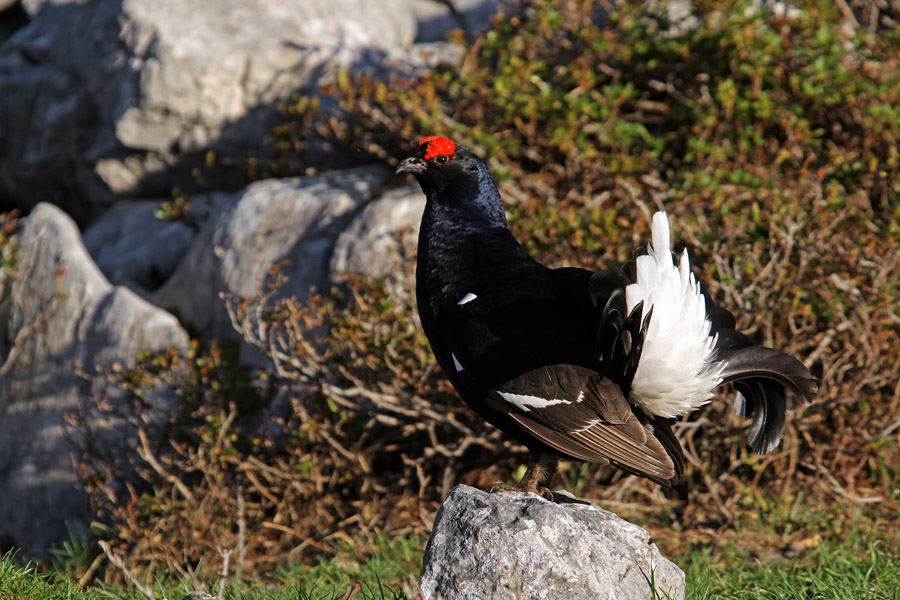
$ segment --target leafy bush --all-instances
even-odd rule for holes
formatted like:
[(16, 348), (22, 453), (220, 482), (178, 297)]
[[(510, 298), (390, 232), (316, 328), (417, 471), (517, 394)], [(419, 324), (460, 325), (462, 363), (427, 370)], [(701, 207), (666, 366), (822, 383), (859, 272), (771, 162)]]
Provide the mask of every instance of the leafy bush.
[(737, 188), (755, 195), (812, 178), (837, 181), (848, 195), (861, 188), (883, 209), (900, 195), (897, 141), (900, 112), (896, 57), (897, 35), (878, 37), (862, 32), (847, 34), (837, 7), (811, 3), (794, 19), (777, 18), (762, 10), (749, 13), (744, 3), (698, 5), (702, 26), (679, 38), (660, 37), (660, 22), (644, 15), (638, 5), (622, 6), (603, 27), (596, 26), (593, 2), (533, 2), (521, 17), (506, 18), (471, 47), (462, 65), (415, 82), (344, 79), (330, 90), (342, 101), (343, 113), (320, 113), (306, 100), (296, 108), (297, 120), (282, 127), (276, 143), (290, 149), (290, 161), (275, 161), (285, 169), (310, 167), (316, 157), (296, 158), (313, 141), (325, 136), (331, 145), (355, 151), (347, 156), (367, 156), (396, 162), (423, 133), (443, 133), (480, 151), (503, 180), (506, 199), (516, 204), (512, 215), (518, 226), (531, 228), (524, 237), (543, 252), (568, 261), (574, 253), (627, 252), (621, 241), (635, 219), (613, 226), (610, 205), (620, 212), (638, 199), (700, 197), (697, 213), (712, 200), (717, 207)]

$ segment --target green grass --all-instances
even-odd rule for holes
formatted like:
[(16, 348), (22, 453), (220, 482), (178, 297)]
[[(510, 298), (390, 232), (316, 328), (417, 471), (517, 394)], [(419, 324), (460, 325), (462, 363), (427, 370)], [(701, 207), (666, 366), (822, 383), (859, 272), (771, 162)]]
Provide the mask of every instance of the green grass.
[(75, 583), (61, 578), (57, 578), (53, 573), (40, 573), (30, 566), (23, 567), (14, 563), (14, 553), (8, 553), (0, 559), (0, 599), (5, 600), (34, 599), (34, 600), (71, 598), (76, 599), (90, 600), (107, 597), (100, 590), (92, 589), (85, 592), (81, 591)]
[[(378, 574), (373, 572), (360, 580), (351, 572), (342, 571), (336, 564), (305, 570), (299, 566), (274, 574), (263, 581), (231, 583), (225, 585), (224, 599), (261, 600), (329, 600), (342, 597), (354, 584), (359, 584), (361, 590), (353, 597), (361, 600), (400, 600), (406, 598), (399, 584), (391, 585), (384, 582)], [(115, 598), (134, 600), (147, 598), (133, 587), (113, 587), (100, 585), (81, 590), (75, 582), (66, 579), (53, 572), (40, 572), (30, 565), (24, 567), (15, 563), (10, 553), (0, 559), (0, 600), (97, 600)], [(157, 599), (179, 600), (195, 589), (188, 579), (174, 580), (167, 578), (161, 578), (148, 586)], [(217, 588), (217, 582), (205, 582), (205, 590), (215, 595)], [(314, 573), (322, 573), (322, 581), (315, 581)]]
[(318, 590), (322, 592), (342, 592), (359, 583), (365, 592), (368, 586), (374, 598), (380, 598), (378, 593), (383, 592), (386, 598), (394, 598), (388, 591), (401, 589), (402, 584), (412, 576), (417, 580), (421, 564), (423, 551), (427, 540), (421, 536), (416, 535), (408, 537), (402, 536), (391, 539), (378, 536), (373, 545), (359, 548), (344, 542), (336, 546), (336, 559), (322, 559), (314, 566), (293, 565), (279, 570), (270, 577), (275, 580), (293, 582), (302, 588)]
[[(686, 598), (693, 600), (727, 598), (731, 600), (802, 599), (844, 599), (863, 600), (900, 599), (900, 553), (885, 538), (884, 524), (861, 518), (848, 527), (843, 535), (828, 535), (827, 531), (806, 549), (795, 550), (795, 554), (772, 551), (761, 557), (747, 546), (730, 543), (717, 552), (708, 545), (696, 545), (671, 558), (685, 570), (687, 578)], [(225, 599), (260, 600), (327, 600), (339, 598), (356, 584), (362, 589), (353, 598), (368, 600), (401, 600), (406, 598), (402, 591), (403, 582), (417, 577), (425, 541), (421, 536), (401, 537), (391, 539), (382, 538), (356, 545), (344, 542), (335, 547), (335, 557), (312, 566), (291, 565), (270, 573), (264, 580), (230, 583), (225, 588)], [(46, 600), (64, 598), (87, 600), (114, 598), (138, 599), (144, 597), (134, 588), (92, 587), (82, 591), (58, 570), (42, 572), (32, 567), (17, 566), (9, 553), (0, 560), (0, 600)], [(194, 589), (187, 577), (179, 580), (162, 577), (150, 585), (156, 597), (178, 600)], [(204, 582), (207, 590), (215, 594), (217, 581)], [(821, 519), (818, 524), (827, 528), (828, 519)], [(761, 526), (768, 531), (773, 523), (766, 523)]]
[[(417, 579), (426, 540), (420, 535), (390, 539), (376, 537), (373, 541), (355, 545), (343, 541), (334, 547), (335, 557), (329, 560), (323, 559), (316, 565), (290, 565), (268, 574), (263, 580), (234, 582), (230, 577), (225, 587), (224, 599), (259, 600), (329, 600), (341, 597), (356, 585), (361, 588), (353, 598), (360, 600), (399, 600), (407, 598), (402, 592), (402, 585), (412, 576)], [(71, 569), (71, 563), (85, 563), (85, 547), (69, 545), (54, 553), (56, 557), (48, 569), (37, 569), (32, 565), (18, 565), (12, 552), (0, 558), (0, 600), (46, 600), (55, 599), (94, 600), (113, 598), (146, 599), (134, 586), (118, 587), (98, 585), (83, 590), (64, 574)], [(187, 578), (161, 576), (150, 582), (139, 576), (139, 581), (150, 589), (157, 599), (179, 600), (196, 589), (195, 585)], [(218, 588), (218, 581), (202, 581), (204, 590), (215, 595)]]
[(834, 540), (823, 542), (801, 559), (777, 557), (766, 560), (757, 558), (732, 546), (728, 547), (718, 556), (712, 556), (708, 551), (700, 550), (676, 558), (687, 574), (687, 598), (693, 600), (727, 598), (731, 600), (852, 599), (900, 599), (900, 557), (895, 549), (876, 539), (872, 533), (857, 532), (857, 537), (844, 544)]

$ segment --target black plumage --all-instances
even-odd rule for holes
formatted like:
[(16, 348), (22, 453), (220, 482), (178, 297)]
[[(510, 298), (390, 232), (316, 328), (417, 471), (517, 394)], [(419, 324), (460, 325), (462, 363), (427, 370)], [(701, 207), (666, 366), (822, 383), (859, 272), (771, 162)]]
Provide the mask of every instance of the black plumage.
[[(550, 482), (558, 457), (610, 464), (668, 487), (683, 473), (684, 456), (672, 429), (673, 419), (651, 401), (636, 401), (635, 378), (646, 344), (659, 343), (649, 335), (655, 309), (639, 302), (629, 309), (625, 290), (637, 280), (634, 260), (619, 268), (594, 272), (576, 268), (548, 269), (529, 255), (510, 232), (499, 194), (487, 166), (469, 150), (447, 139), (431, 136), (421, 141), (414, 155), (403, 161), (397, 171), (413, 173), (428, 198), (419, 235), (416, 295), (422, 324), (437, 360), (464, 401), (483, 418), (529, 448), (533, 454), (527, 473), (516, 489), (535, 492)], [(730, 312), (715, 305), (703, 287), (699, 287), (715, 346), (703, 371), (715, 369), (718, 385), (733, 382), (737, 391), (736, 414), (752, 418), (750, 445), (758, 453), (769, 452), (778, 444), (785, 414), (785, 386), (805, 404), (817, 393), (814, 377), (799, 361), (779, 351), (752, 346), (746, 336), (734, 330), (735, 322)]]

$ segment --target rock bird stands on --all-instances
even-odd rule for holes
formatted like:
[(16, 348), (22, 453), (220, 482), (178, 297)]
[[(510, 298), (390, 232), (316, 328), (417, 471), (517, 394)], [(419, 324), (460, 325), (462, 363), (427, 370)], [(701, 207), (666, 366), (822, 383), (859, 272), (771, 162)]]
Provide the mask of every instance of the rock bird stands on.
[(798, 360), (778, 350), (754, 346), (736, 329), (733, 314), (714, 305), (706, 290), (692, 276), (686, 249), (678, 258), (671, 251), (666, 213), (658, 212), (652, 218), (652, 241), (621, 269), (594, 272), (577, 268), (547, 268), (529, 255), (511, 233), (495, 183), (487, 166), (474, 153), (444, 137), (427, 136), (420, 142), (415, 153), (401, 163), (396, 171), (412, 173), (428, 197), (418, 241), (417, 302), (423, 327), (439, 364), (463, 399), (480, 416), (531, 450), (531, 461), (517, 491), (545, 491), (560, 458), (610, 464), (668, 487), (676, 483), (684, 468), (683, 452), (671, 428), (676, 418), (708, 402), (716, 388), (730, 382), (736, 387), (735, 413), (752, 419), (748, 443), (757, 454), (770, 453), (779, 443), (785, 418), (785, 387), (806, 404), (818, 391), (813, 375)]

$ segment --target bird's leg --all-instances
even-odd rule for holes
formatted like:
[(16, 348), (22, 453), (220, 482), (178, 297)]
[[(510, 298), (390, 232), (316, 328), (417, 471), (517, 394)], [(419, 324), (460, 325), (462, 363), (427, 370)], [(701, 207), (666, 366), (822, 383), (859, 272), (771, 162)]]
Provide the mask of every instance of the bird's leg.
[(520, 489), (523, 488), (533, 491), (552, 501), (553, 499), (551, 490), (547, 486), (551, 485), (551, 481), (557, 470), (558, 466), (559, 458), (553, 454), (534, 451), (525, 474), (519, 484)]
[(550, 484), (553, 476), (557, 469), (559, 458), (553, 454), (537, 451), (533, 451), (525, 473), (517, 486), (509, 486), (502, 484), (496, 484), (491, 488), (490, 492), (505, 491), (532, 492), (540, 495), (552, 501), (552, 493), (546, 486)]

